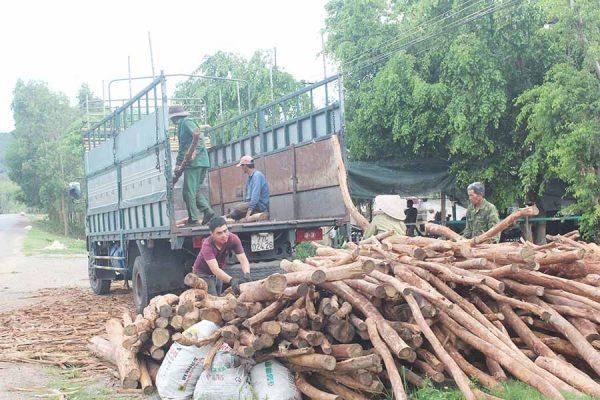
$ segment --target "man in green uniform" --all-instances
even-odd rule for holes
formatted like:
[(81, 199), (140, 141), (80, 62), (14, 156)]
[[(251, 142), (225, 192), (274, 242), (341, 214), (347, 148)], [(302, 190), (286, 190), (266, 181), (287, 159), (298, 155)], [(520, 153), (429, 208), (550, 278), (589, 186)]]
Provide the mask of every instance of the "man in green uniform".
[(194, 131), (209, 127), (204, 125), (200, 127), (193, 118), (189, 118), (190, 113), (184, 110), (182, 106), (174, 105), (169, 108), (169, 117), (176, 126), (176, 130), (179, 144), (179, 148), (176, 160), (175, 174), (179, 174), (183, 168), (184, 181), (183, 182), (183, 198), (185, 202), (188, 213), (188, 220), (185, 226), (199, 225), (200, 212), (203, 216), (201, 224), (205, 226), (215, 214), (211, 208), (205, 196), (201, 193), (200, 188), (206, 177), (210, 164), (207, 151), (202, 136), (198, 141), (196, 148), (190, 158), (184, 162), (193, 140)]
[(404, 211), (402, 201), (398, 195), (381, 195), (376, 197), (374, 208), (374, 216), (369, 226), (363, 235), (363, 239), (367, 239), (371, 236), (386, 232), (387, 231), (395, 231), (397, 234), (405, 236), (407, 228), (403, 221), (406, 219)]
[[(467, 191), (470, 203), (467, 209), (466, 218), (466, 227), (462, 234), (466, 238), (473, 238), (482, 234), (487, 231), (499, 222), (499, 216), (496, 207), (485, 199), (485, 187), (483, 183), (479, 182), (475, 182), (468, 186)], [(491, 242), (498, 243), (500, 239), (500, 233), (491, 239)]]

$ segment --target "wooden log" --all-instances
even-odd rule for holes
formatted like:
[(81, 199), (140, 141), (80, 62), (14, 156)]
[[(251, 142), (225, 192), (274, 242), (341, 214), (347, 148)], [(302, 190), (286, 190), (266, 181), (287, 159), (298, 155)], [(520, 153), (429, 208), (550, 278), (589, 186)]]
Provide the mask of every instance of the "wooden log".
[(326, 327), (328, 333), (340, 343), (351, 343), (354, 339), (356, 332), (354, 328), (348, 321), (344, 320), (334, 322), (330, 322)]
[(496, 268), (492, 270), (482, 271), (477, 271), (487, 277), (492, 277), (497, 279), (504, 278), (513, 274), (520, 270), (517, 264), (508, 264), (503, 266)]
[[(533, 372), (522, 363), (521, 359), (517, 359), (513, 357), (514, 353), (505, 352), (470, 332), (459, 325), (444, 312), (440, 312), (438, 317), (442, 323), (453, 332), (457, 336), (486, 355), (500, 363), (503, 367), (518, 379), (532, 386), (551, 399), (564, 400), (564, 398), (556, 387), (548, 381)], [(483, 331), (476, 333), (481, 334)]]
[(184, 284), (189, 287), (197, 289), (200, 289), (204, 291), (208, 291), (208, 286), (206, 282), (204, 280), (194, 273), (189, 273), (185, 276), (184, 280)]
[[(216, 308), (202, 308), (200, 309), (199, 310), (199, 319), (202, 320), (207, 320), (212, 322), (216, 324), (217, 325), (222, 325), (223, 321), (222, 315), (220, 310)], [(184, 320), (185, 322), (185, 318), (184, 316)]]
[(362, 279), (366, 275), (370, 273), (374, 268), (374, 264), (367, 262), (358, 261), (351, 264), (325, 269), (326, 278), (325, 278), (327, 282), (339, 281), (343, 281), (347, 279)]
[(224, 338), (220, 337), (215, 343), (213, 343), (204, 360), (203, 365), (203, 370), (206, 371), (210, 371), (214, 358), (224, 342)]
[(139, 357), (138, 360), (140, 368), (140, 382), (141, 390), (144, 395), (150, 395), (156, 391), (149, 373), (146, 361), (144, 357)]
[(455, 266), (459, 268), (466, 269), (487, 269), (486, 267), (488, 264), (488, 260), (485, 258), (471, 258), (473, 259), (469, 259), (462, 261), (458, 261), (454, 263)]
[(545, 266), (555, 264), (562, 264), (566, 263), (573, 262), (583, 259), (585, 255), (585, 250), (581, 249), (565, 252), (538, 252), (535, 257), (535, 261), (541, 265)]
[(580, 355), (592, 368), (597, 374), (600, 374), (600, 355), (579, 331), (556, 311), (541, 300), (536, 298), (531, 300), (538, 305), (544, 307), (547, 311), (551, 313), (551, 318), (547, 321), (561, 332), (578, 351)]
[(371, 354), (369, 355), (361, 356), (340, 361), (336, 364), (335, 371), (342, 373), (364, 369), (370, 369), (376, 367), (381, 366), (381, 358), (376, 354)]
[(319, 375), (321, 375), (329, 379), (331, 379), (350, 388), (370, 393), (382, 393), (384, 390), (384, 386), (380, 381), (376, 380), (369, 385), (362, 384), (361, 382), (351, 375), (339, 374), (331, 372), (323, 371), (319, 371)]
[(444, 364), (432, 353), (422, 348), (416, 350), (418, 358), (425, 362), (429, 365), (435, 370), (439, 372), (444, 372)]
[(285, 276), (281, 274), (273, 274), (262, 280), (243, 283), (240, 286), (240, 294), (237, 300), (244, 302), (251, 302), (271, 300), (283, 292), (287, 286), (287, 281)]
[(249, 317), (254, 315), (261, 311), (264, 308), (260, 302), (246, 303), (238, 302), (234, 310), (237, 316), (243, 318)]
[(286, 358), (288, 362), (294, 365), (311, 368), (311, 369), (332, 371), (335, 369), (337, 362), (335, 357), (329, 355), (317, 354), (311, 354), (307, 355), (303, 355)]
[(210, 344), (218, 340), (221, 336), (221, 332), (219, 331), (214, 332), (210, 335), (206, 337), (202, 338), (191, 337), (184, 335), (180, 333), (175, 333), (172, 338), (173, 341), (185, 346), (191, 346), (202, 347), (206, 345)]
[(317, 382), (322, 386), (331, 392), (341, 396), (342, 399), (347, 400), (368, 400), (368, 398), (357, 392), (353, 391), (345, 386), (337, 383), (320, 375), (316, 375)]
[(257, 314), (245, 320), (242, 324), (244, 327), (251, 328), (256, 325), (260, 324), (265, 321), (275, 318), (280, 311), (281, 311), (287, 302), (279, 300), (272, 303)]
[(503, 314), (508, 324), (527, 345), (527, 347), (531, 349), (536, 353), (541, 356), (556, 358), (556, 354), (538, 338), (533, 333), (511, 308), (511, 306), (505, 303), (499, 303), (499, 309)]
[(346, 318), (347, 315), (352, 311), (352, 307), (350, 303), (346, 302), (343, 302), (343, 303), (339, 309), (328, 318), (332, 322), (336, 322), (341, 320), (342, 319)]
[(124, 335), (126, 336), (130, 336), (137, 335), (137, 327), (134, 325), (133, 320), (129, 311), (125, 310), (124, 310), (122, 315), (124, 331)]
[(383, 285), (378, 285), (368, 281), (364, 279), (349, 279), (344, 281), (347, 285), (367, 295), (377, 297), (382, 299), (388, 297), (386, 289)]
[(386, 345), (379, 335), (378, 328), (375, 320), (370, 317), (366, 321), (370, 339), (378, 355), (383, 359), (392, 387), (392, 391), (395, 399), (401, 400), (402, 399), (407, 400), (407, 397), (403, 387), (403, 383), (391, 353)]
[(443, 237), (449, 240), (459, 241), (463, 241), (466, 239), (446, 226), (431, 223), (425, 223), (425, 231), (430, 234)]
[(228, 325), (221, 328), (218, 330), (221, 332), (221, 336), (227, 341), (231, 341), (237, 339), (239, 335), (239, 330), (236, 326), (232, 325)]
[[(304, 306), (305, 302), (305, 298), (300, 298), (295, 300), (293, 304), (283, 310), (278, 314), (277, 318), (280, 322), (287, 321), (297, 323), (301, 316), (296, 313), (294, 315), (294, 311), (300, 309)], [(294, 316), (292, 320), (292, 315)]]
[(183, 318), (182, 324), (182, 328), (185, 330), (197, 323), (200, 319), (200, 311), (198, 308), (194, 308), (193, 310), (185, 314)]
[(93, 355), (109, 362), (112, 364), (116, 365), (117, 362), (115, 357), (117, 345), (104, 338), (100, 336), (94, 336), (90, 338), (87, 347)]
[(352, 217), (364, 232), (368, 228), (369, 222), (358, 210), (354, 205), (351, 198), (347, 182), (347, 173), (341, 152), (341, 147), (337, 135), (332, 135), (331, 138), (332, 147), (337, 166), (337, 176), (341, 191), (343, 201), (346, 208)]
[(600, 302), (600, 288), (584, 284), (583, 283), (554, 276), (547, 275), (536, 271), (521, 271), (517, 273), (512, 277), (522, 282), (537, 285), (543, 286), (550, 289), (556, 289), (566, 291), (593, 299), (597, 302)]
[(291, 286), (287, 287), (281, 295), (281, 299), (282, 298), (290, 300), (295, 300), (304, 296), (308, 293), (309, 285), (305, 283), (301, 283), (301, 284), (295, 286)]
[(157, 347), (161, 347), (168, 343), (169, 340), (171, 336), (169, 331), (167, 329), (163, 328), (155, 328), (152, 333), (152, 337), (151, 337), (153, 345)]
[(392, 244), (392, 250), (397, 253), (407, 255), (419, 260), (423, 260), (428, 257), (426, 251), (422, 248), (414, 245), (402, 244)]
[(304, 283), (308, 283), (316, 285), (325, 281), (326, 275), (324, 270), (318, 269), (314, 269), (312, 270), (302, 270), (294, 272), (290, 272), (285, 274), (284, 275), (287, 281), (287, 285), (293, 286), (298, 285)]
[(544, 357), (538, 357), (535, 362), (537, 365), (551, 373), (585, 393), (596, 398), (600, 398), (600, 385), (593, 380), (587, 375), (576, 369), (571, 365), (554, 358)]
[(332, 345), (328, 338), (325, 336), (324, 335), (323, 340), (320, 346), (321, 347), (321, 351), (323, 354), (330, 355), (332, 352)]
[(179, 301), (175, 311), (177, 315), (183, 316), (189, 312), (193, 311), (196, 302), (203, 299), (206, 295), (206, 290), (192, 288), (183, 292), (179, 297)]
[(571, 318), (567, 318), (570, 323), (585, 337), (587, 341), (591, 343), (596, 340), (600, 340), (600, 335), (598, 332), (598, 326), (594, 323), (587, 319), (572, 317)]
[(152, 345), (148, 350), (149, 353), (152, 359), (159, 361), (163, 360), (166, 354), (164, 349), (162, 347), (158, 347), (154, 345)]
[(296, 387), (305, 395), (310, 399), (319, 400), (342, 400), (342, 397), (335, 394), (328, 393), (321, 390), (308, 383), (301, 373), (296, 373), (295, 380)]
[(515, 281), (511, 279), (505, 279), (507, 278), (501, 280), (506, 286), (510, 290), (520, 295), (527, 296), (536, 296), (540, 297), (544, 295), (545, 289), (543, 286), (531, 285), (525, 285)]
[(108, 320), (105, 326), (109, 341), (115, 345), (115, 354), (114, 359), (118, 369), (122, 387), (127, 388), (136, 388), (140, 377), (140, 373), (139, 366), (137, 361), (136, 354), (131, 351), (126, 349), (121, 346), (124, 336), (124, 329), (119, 319), (113, 318)]
[[(444, 343), (444, 348), (460, 368), (462, 370), (468, 375), (476, 380), (489, 389), (496, 389), (500, 388), (499, 382), (493, 377), (477, 368), (463, 357), (453, 344), (449, 341)], [(431, 328), (440, 342), (442, 339), (441, 331), (436, 327)]]
[(363, 349), (361, 345), (354, 343), (347, 344), (333, 344), (331, 347), (332, 350), (331, 355), (339, 359), (346, 359), (359, 357), (363, 355)]
[(561, 290), (553, 290), (551, 289), (546, 292), (550, 295), (559, 296), (571, 300), (581, 303), (590, 308), (600, 311), (600, 303), (588, 298), (588, 297), (572, 293), (567, 291)]
[(179, 315), (174, 315), (171, 319), (169, 323), (170, 326), (177, 331), (178, 331), (182, 330), (183, 324), (183, 316)]
[(307, 347), (299, 349), (284, 349), (262, 354), (257, 355), (254, 359), (255, 363), (259, 363), (276, 358), (284, 358), (297, 356), (301, 355), (314, 354), (315, 350), (311, 347)]
[(358, 330), (356, 331), (363, 331), (363, 332), (367, 331), (367, 327), (365, 322), (354, 314), (352, 313), (351, 313), (348, 319), (353, 326)]
[(497, 224), (484, 233), (472, 239), (473, 243), (476, 244), (487, 242), (495, 236), (511, 226), (516, 221), (521, 218), (526, 217), (538, 215), (539, 211), (536, 205), (525, 207), (517, 210), (505, 218)]
[(424, 375), (430, 379), (434, 382), (438, 383), (442, 383), (445, 381), (445, 377), (443, 373), (436, 370), (430, 365), (418, 359), (414, 361), (413, 366), (414, 366), (424, 373)]
[(299, 329), (299, 325), (295, 323), (285, 322), (278, 321), (281, 329), (281, 335), (288, 340), (296, 336)]
[(170, 323), (170, 319), (166, 317), (160, 317), (156, 319), (154, 324), (155, 328), (163, 328), (163, 329), (168, 327)]
[(261, 333), (266, 333), (270, 335), (275, 337), (279, 335), (282, 331), (280, 323), (277, 321), (265, 321), (263, 322), (262, 322), (259, 329)]
[(155, 299), (155, 306), (157, 310), (160, 317), (168, 318), (171, 317), (173, 310), (172, 308), (173, 304), (177, 303), (179, 299), (178, 295), (172, 294), (166, 294), (161, 296), (157, 296)]
[(297, 333), (297, 336), (302, 339), (306, 341), (309, 345), (314, 347), (319, 346), (323, 343), (324, 337), (323, 333), (314, 331), (308, 331), (303, 329), (299, 329)]

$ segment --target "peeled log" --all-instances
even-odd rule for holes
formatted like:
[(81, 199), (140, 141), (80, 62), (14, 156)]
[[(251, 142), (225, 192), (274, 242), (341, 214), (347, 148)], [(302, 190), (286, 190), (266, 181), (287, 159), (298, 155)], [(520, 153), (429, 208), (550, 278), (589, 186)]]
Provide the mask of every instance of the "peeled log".
[(185, 276), (184, 280), (184, 284), (189, 287), (206, 291), (208, 290), (208, 286), (207, 284), (204, 280), (194, 273), (189, 273)]
[(122, 347), (121, 343), (123, 342), (124, 336), (123, 331), (124, 329), (119, 319), (112, 318), (106, 322), (106, 329), (110, 342), (115, 345), (115, 363), (118, 369), (121, 382), (123, 387), (132, 389), (137, 387), (140, 376), (140, 372), (139, 367), (135, 353)]
[(298, 389), (305, 395), (309, 398), (315, 400), (343, 400), (341, 396), (325, 392), (313, 386), (306, 381), (301, 373), (296, 373), (295, 382)]
[(358, 210), (354, 205), (351, 198), (347, 182), (347, 173), (341, 151), (341, 147), (337, 135), (331, 135), (331, 142), (337, 166), (337, 174), (344, 204), (347, 210), (349, 210), (350, 214), (361, 228), (364, 232), (369, 226), (369, 222)]
[(600, 398), (600, 385), (593, 380), (588, 376), (582, 372), (576, 369), (571, 365), (557, 359), (545, 357), (539, 357), (535, 360), (535, 364), (560, 378), (574, 387), (591, 396), (598, 398)]
[(311, 354), (307, 355), (303, 355), (291, 357), (287, 357), (287, 361), (292, 364), (304, 367), (306, 367), (318, 370), (323, 370), (333, 371), (335, 368), (337, 363), (335, 357), (329, 355), (315, 354)]
[(538, 215), (539, 211), (536, 205), (532, 205), (527, 207), (521, 208), (511, 214), (494, 226), (484, 233), (472, 239), (473, 243), (476, 244), (484, 243), (511, 226), (516, 221), (521, 218), (526, 217)]
[(240, 296), (238, 297), (238, 301), (245, 302), (253, 302), (271, 300), (275, 298), (279, 294), (283, 293), (287, 286), (287, 281), (285, 275), (279, 274), (274, 274), (262, 280), (244, 283), (240, 285)]
[(392, 386), (394, 398), (398, 400), (407, 400), (407, 397), (403, 387), (403, 383), (395, 363), (393, 357), (385, 343), (381, 339), (378, 332), (376, 321), (370, 318), (367, 318), (366, 322), (370, 339), (376, 351), (383, 360), (385, 365), (388, 376)]
[(445, 226), (437, 224), (429, 223), (425, 223), (425, 231), (436, 236), (444, 237), (450, 240), (459, 241), (465, 241), (466, 239), (457, 233), (453, 231), (449, 228)]

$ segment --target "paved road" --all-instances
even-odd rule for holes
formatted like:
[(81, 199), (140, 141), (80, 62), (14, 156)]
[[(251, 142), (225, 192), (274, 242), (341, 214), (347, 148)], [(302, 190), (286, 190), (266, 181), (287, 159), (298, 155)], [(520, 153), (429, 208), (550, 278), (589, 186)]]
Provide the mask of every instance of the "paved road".
[(31, 303), (33, 299), (28, 299), (34, 291), (44, 288), (71, 286), (88, 286), (87, 278), (86, 255), (52, 257), (46, 256), (24, 257), (21, 251), (22, 245), (26, 231), (25, 227), (30, 224), (27, 217), (16, 214), (0, 214), (0, 312), (7, 311)]

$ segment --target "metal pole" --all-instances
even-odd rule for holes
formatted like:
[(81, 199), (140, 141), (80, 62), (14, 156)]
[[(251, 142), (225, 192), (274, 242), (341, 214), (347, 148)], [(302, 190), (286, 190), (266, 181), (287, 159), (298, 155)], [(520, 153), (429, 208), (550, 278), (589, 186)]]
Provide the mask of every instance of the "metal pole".
[(148, 31), (148, 37), (149, 45), (150, 57), (152, 73), (152, 77), (155, 78), (155, 70), (153, 56), (153, 50), (152, 46), (151, 35), (150, 31)]
[(102, 80), (102, 102), (103, 116), (103, 120), (105, 116), (105, 82), (106, 81)]
[(129, 98), (132, 98), (132, 84), (131, 73), (130, 56), (128, 56), (128, 73), (129, 91)]
[(238, 107), (238, 111), (241, 115), (241, 104), (240, 91), (240, 87), (239, 82), (236, 82), (237, 95)]
[(322, 50), (323, 68), (324, 75), (324, 79), (328, 78), (327, 77), (326, 59), (325, 48), (324, 36), (323, 32), (321, 32)]
[(446, 194), (443, 192), (441, 192), (441, 223), (442, 225), (446, 225)]

